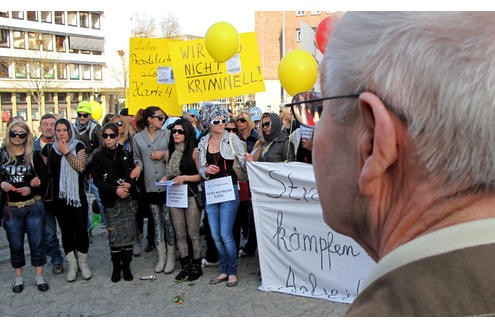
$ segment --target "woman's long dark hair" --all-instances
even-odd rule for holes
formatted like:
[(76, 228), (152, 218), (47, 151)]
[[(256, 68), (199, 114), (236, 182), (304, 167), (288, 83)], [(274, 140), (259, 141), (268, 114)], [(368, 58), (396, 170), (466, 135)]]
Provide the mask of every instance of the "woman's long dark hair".
[(140, 119), (140, 124), (145, 127), (146, 127), (149, 125), (148, 120), (148, 118), (154, 115), (156, 111), (162, 111), (165, 117), (165, 121), (168, 117), (164, 110), (157, 106), (149, 106), (144, 109), (141, 115), (142, 115)]
[[(196, 167), (192, 157), (193, 151), (197, 146), (196, 132), (193, 126), (189, 120), (181, 118), (172, 123), (170, 127), (170, 130), (174, 129), (176, 125), (181, 125), (185, 133), (184, 148), (183, 155), (181, 160), (180, 167), (181, 172), (191, 171), (192, 168), (191, 163), (192, 163), (195, 169)], [(169, 155), (171, 156), (175, 149), (175, 143), (173, 138), (173, 134), (171, 132), (169, 142)]]

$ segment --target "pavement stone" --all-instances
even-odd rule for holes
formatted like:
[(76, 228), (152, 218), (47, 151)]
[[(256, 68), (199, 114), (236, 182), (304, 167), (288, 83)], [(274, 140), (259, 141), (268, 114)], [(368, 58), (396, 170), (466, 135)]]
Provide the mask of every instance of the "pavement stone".
[[(68, 283), (65, 279), (65, 273), (55, 276), (51, 271), (51, 264), (45, 265), (45, 276), (50, 286), (47, 292), (39, 292), (33, 281), (34, 271), (30, 264), (28, 243), (25, 244), (27, 264), (24, 268), (25, 289), (22, 293), (16, 294), (11, 291), (14, 273), (10, 263), (10, 255), (5, 231), (0, 232), (0, 317), (7, 317), (330, 317), (341, 316), (350, 305), (316, 298), (311, 298), (275, 292), (265, 292), (260, 290), (259, 265), (257, 257), (243, 257), (239, 259), (238, 273), (239, 285), (231, 289), (222, 284), (211, 286), (207, 282), (218, 275), (218, 267), (203, 267), (203, 276), (196, 281), (178, 283), (173, 279), (179, 270), (178, 260), (175, 272), (171, 274), (157, 273), (154, 281), (139, 280), (139, 276), (152, 272), (156, 262), (156, 249), (148, 253), (143, 251), (140, 257), (134, 257), (130, 267), (135, 279), (129, 282), (122, 280), (114, 284), (110, 279), (112, 268), (106, 230), (99, 226), (93, 231), (92, 240), (89, 249), (89, 263), (93, 276), (88, 282), (79, 277), (74, 283)], [(179, 295), (183, 297), (183, 304), (176, 304), (173, 300)], [(67, 269), (67, 261), (63, 266)]]

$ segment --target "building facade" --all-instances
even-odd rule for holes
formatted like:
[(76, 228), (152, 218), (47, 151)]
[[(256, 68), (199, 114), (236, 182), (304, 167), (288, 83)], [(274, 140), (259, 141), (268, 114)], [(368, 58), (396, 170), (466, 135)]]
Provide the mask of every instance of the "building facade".
[(100, 11), (0, 11), (0, 109), (2, 113), (2, 135), (5, 129), (5, 122), (10, 117), (20, 115), (29, 123), (35, 132), (38, 130), (39, 120), (44, 113), (53, 113), (60, 117), (64, 117), (74, 121), (78, 102), (85, 100), (95, 100), (101, 103), (106, 112), (114, 111), (120, 98), (124, 97), (124, 89), (115, 85), (114, 79), (109, 77), (106, 61), (105, 34), (105, 14)]

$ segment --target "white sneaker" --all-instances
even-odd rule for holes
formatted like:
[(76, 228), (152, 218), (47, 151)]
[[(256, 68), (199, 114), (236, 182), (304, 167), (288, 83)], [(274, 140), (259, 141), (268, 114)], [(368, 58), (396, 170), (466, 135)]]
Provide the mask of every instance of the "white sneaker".
[(202, 267), (211, 267), (218, 266), (219, 264), (218, 260), (217, 262), (209, 262), (205, 259), (203, 257), (201, 264), (202, 262)]

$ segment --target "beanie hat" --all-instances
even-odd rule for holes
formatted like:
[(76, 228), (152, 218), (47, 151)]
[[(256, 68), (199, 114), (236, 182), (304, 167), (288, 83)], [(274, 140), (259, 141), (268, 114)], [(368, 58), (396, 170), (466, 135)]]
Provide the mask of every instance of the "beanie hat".
[(91, 114), (92, 114), (92, 106), (90, 102), (88, 101), (82, 101), (78, 104), (76, 112), (85, 112)]

